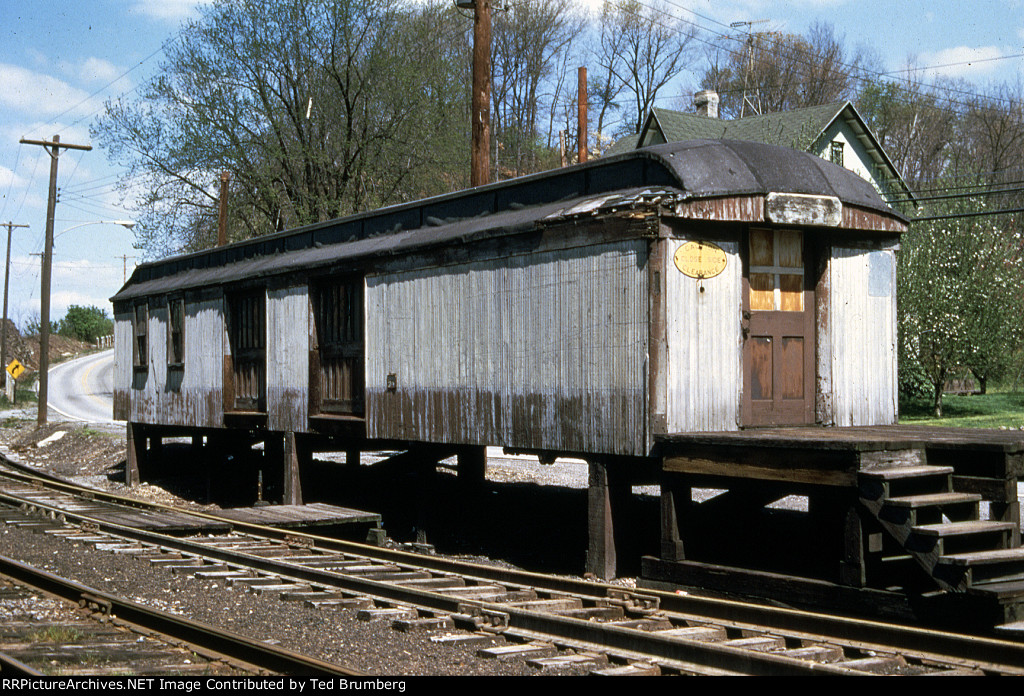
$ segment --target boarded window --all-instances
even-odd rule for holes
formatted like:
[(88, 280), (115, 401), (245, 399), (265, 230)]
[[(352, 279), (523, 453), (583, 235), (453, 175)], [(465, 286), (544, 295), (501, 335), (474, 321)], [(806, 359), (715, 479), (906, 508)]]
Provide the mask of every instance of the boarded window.
[(168, 300), (168, 366), (181, 367), (184, 363), (184, 300), (180, 298)]
[(749, 240), (749, 269), (750, 309), (757, 311), (804, 311), (803, 289), (804, 283), (803, 236), (800, 230), (785, 230), (751, 229)]
[(230, 332), (234, 395), (233, 408), (239, 411), (265, 412), (266, 408), (266, 310), (265, 293), (262, 291), (233, 295), (230, 300)]
[(133, 328), (134, 339), (133, 344), (133, 363), (134, 367), (141, 371), (148, 367), (148, 304), (139, 304), (134, 307)]
[(319, 388), (319, 410), (324, 413), (355, 415), (362, 414), (364, 403), (363, 277), (345, 277), (320, 284), (314, 291), (314, 305), (317, 335), (319, 375), (311, 375), (311, 379), (317, 380)]

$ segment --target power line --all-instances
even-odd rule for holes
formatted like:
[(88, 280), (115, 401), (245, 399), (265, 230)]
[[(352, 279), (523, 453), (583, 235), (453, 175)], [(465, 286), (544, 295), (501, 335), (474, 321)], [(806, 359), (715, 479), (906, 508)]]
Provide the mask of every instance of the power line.
[(1012, 209), (1005, 209), (989, 211), (981, 211), (965, 213), (959, 213), (911, 218), (910, 222), (930, 221), (952, 219), (969, 218), (1020, 213), (1024, 212), (1024, 208), (1016, 208)]

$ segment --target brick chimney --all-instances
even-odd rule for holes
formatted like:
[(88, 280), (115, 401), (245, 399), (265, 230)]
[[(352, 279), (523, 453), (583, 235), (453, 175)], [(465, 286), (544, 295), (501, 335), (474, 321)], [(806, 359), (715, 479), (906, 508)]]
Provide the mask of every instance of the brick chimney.
[(720, 98), (716, 91), (712, 90), (704, 90), (694, 94), (694, 102), (697, 115), (713, 118), (718, 118), (718, 110)]

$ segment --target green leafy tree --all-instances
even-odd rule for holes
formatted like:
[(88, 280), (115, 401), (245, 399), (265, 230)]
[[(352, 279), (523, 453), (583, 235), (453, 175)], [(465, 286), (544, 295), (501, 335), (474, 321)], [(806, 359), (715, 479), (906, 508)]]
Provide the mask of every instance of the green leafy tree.
[(94, 343), (99, 337), (113, 334), (113, 322), (104, 310), (94, 306), (85, 307), (71, 304), (68, 309), (66, 315), (58, 324), (57, 333), (64, 336), (87, 342)]
[(232, 239), (246, 238), (465, 186), (469, 143), (466, 23), (450, 2), (413, 3), (396, 0), (285, 0), (269, 3), (252, 0), (217, 0), (203, 10), (165, 51), (166, 59), (156, 77), (140, 89), (137, 101), (111, 101), (92, 131), (112, 159), (127, 165), (126, 185), (147, 191), (140, 203), (140, 246), (153, 256), (210, 246), (215, 238), (219, 173), (232, 172), (229, 232)]

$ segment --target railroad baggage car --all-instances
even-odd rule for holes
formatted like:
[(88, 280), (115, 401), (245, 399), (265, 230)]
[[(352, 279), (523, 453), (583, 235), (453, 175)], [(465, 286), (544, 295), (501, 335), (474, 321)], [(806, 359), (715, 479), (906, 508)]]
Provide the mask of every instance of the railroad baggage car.
[(657, 436), (671, 433), (732, 431), (766, 425), (883, 426), (897, 421), (895, 253), (907, 220), (886, 205), (873, 186), (853, 173), (805, 152), (751, 142), (702, 140), (654, 146), (573, 166), (140, 265), (115, 297), (115, 417), (129, 422), (129, 437), (236, 432), (283, 440), (292, 453), (296, 437), (322, 448), (353, 451), (431, 445), (479, 464), (485, 445), (537, 455), (546, 461), (565, 454), (624, 469), (658, 460)]
[(354, 433), (371, 440), (488, 445), (553, 454), (649, 456), (655, 433), (730, 430), (766, 424), (877, 425), (896, 421), (895, 248), (907, 222), (883, 203), (870, 184), (846, 170), (803, 152), (748, 142), (694, 141), (666, 145), (141, 265), (115, 297), (115, 417), (133, 423), (204, 428), (253, 427), (273, 432), (330, 433), (332, 422), (359, 423)]

